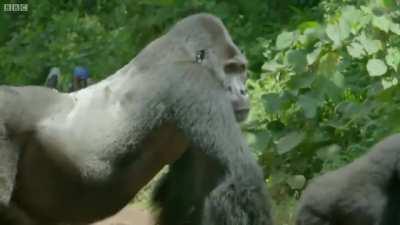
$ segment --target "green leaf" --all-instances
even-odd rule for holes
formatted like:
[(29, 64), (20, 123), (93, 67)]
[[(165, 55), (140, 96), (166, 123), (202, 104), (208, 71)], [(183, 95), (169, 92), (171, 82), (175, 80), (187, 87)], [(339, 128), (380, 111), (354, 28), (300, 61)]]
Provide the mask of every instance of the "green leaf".
[(390, 31), (394, 33), (395, 34), (400, 35), (400, 24), (394, 23), (392, 23), (390, 27)]
[(306, 182), (306, 178), (302, 175), (295, 175), (288, 178), (287, 182), (291, 189), (295, 190), (299, 190), (303, 188), (304, 187)]
[(300, 95), (298, 99), (298, 103), (299, 105), (303, 110), (306, 118), (311, 119), (315, 117), (316, 115), (317, 109), (320, 104), (321, 106), (321, 100), (315, 96), (314, 96), (311, 94), (307, 94), (305, 95)]
[(278, 36), (276, 40), (276, 47), (278, 50), (282, 50), (288, 48), (294, 43), (295, 35), (293, 32), (287, 32), (285, 31), (278, 35)]
[(384, 16), (377, 16), (373, 17), (372, 24), (374, 26), (380, 30), (384, 31), (385, 33), (389, 33), (388, 32), (392, 24), (392, 21), (387, 16), (383, 15)]
[(388, 65), (394, 69), (397, 73), (399, 67), (400, 61), (400, 50), (397, 48), (392, 47), (387, 50), (387, 54), (385, 58), (387, 65)]
[(366, 53), (362, 45), (356, 42), (352, 42), (348, 47), (347, 45), (347, 50), (350, 56), (354, 57), (352, 58), (357, 58), (359, 59), (363, 57)]
[(313, 28), (307, 28), (298, 38), (299, 43), (301, 43), (305, 48), (313, 46), (314, 44), (322, 39), (324, 39), (325, 35), (325, 29), (318, 25), (317, 27)]
[(247, 132), (245, 133), (247, 142), (248, 142), (250, 147), (254, 150), (258, 152), (264, 152), (264, 151), (267, 147), (271, 141), (271, 136), (269, 132), (267, 131), (259, 131), (257, 132)]
[(343, 94), (343, 88), (339, 88), (330, 78), (329, 76), (317, 76), (317, 79), (313, 82), (312, 86), (312, 90), (319, 94), (319, 97), (323, 98), (327, 97), (331, 99), (336, 100), (340, 99)]
[(339, 145), (335, 144), (332, 144), (327, 146), (321, 147), (321, 148), (317, 150), (317, 154), (318, 158), (322, 159), (323, 160), (332, 160), (336, 157), (337, 157), (340, 152), (342, 149)]
[(306, 55), (304, 51), (300, 50), (289, 50), (286, 54), (285, 63), (293, 67), (294, 71), (298, 74), (302, 73), (306, 70), (307, 62)]
[(320, 58), (319, 68), (318, 69), (318, 73), (324, 75), (328, 76), (332, 74), (337, 70), (337, 66), (339, 61), (339, 56), (337, 53), (333, 52), (328, 52)]
[(383, 61), (379, 59), (370, 59), (367, 64), (367, 70), (370, 76), (380, 76), (384, 75), (387, 71), (387, 67)]
[(342, 14), (340, 20), (342, 24), (348, 24), (351, 30), (351, 33), (355, 34), (369, 22), (369, 18), (368, 17), (364, 15), (362, 11), (353, 6), (345, 6), (342, 10)]
[(345, 84), (345, 80), (343, 74), (338, 71), (337, 71), (333, 74), (334, 75), (330, 77), (330, 79), (336, 86), (340, 88), (344, 88)]
[(276, 144), (278, 153), (280, 154), (284, 154), (290, 151), (296, 147), (303, 142), (306, 136), (304, 132), (300, 131), (294, 131), (287, 134), (278, 140)]
[(360, 9), (359, 11), (355, 6), (351, 5), (346, 5), (348, 6), (344, 6), (341, 11), (341, 18), (346, 20), (347, 21), (351, 22), (352, 21), (356, 21), (360, 18), (362, 17), (362, 13)]
[(359, 37), (356, 38), (362, 45), (368, 54), (369, 55), (375, 54), (376, 53), (380, 50), (381, 50), (383, 45), (382, 44), (380, 40), (373, 40), (369, 38), (364, 34), (366, 33), (362, 33)]
[(373, 14), (372, 11), (371, 5), (373, 4), (367, 4), (369, 5), (364, 5), (360, 6), (360, 8), (364, 13), (369, 14)]
[(316, 28), (320, 27), (320, 24), (316, 21), (308, 21), (301, 23), (298, 27), (298, 29), (302, 32), (303, 32), (308, 29)]
[(311, 53), (307, 54), (307, 64), (310, 65), (314, 64), (314, 62), (319, 58), (322, 48), (320, 47), (316, 47), (318, 48), (314, 49)]
[(262, 69), (262, 70), (270, 72), (276, 72), (284, 68), (285, 68), (285, 66), (281, 64), (280, 64), (274, 60), (272, 61), (270, 61), (263, 64)]
[(352, 119), (360, 117), (364, 108), (362, 104), (358, 102), (346, 101), (342, 101), (344, 102), (339, 103), (336, 108), (337, 112), (341, 113), (344, 118), (347, 118)]
[(347, 35), (351, 32), (346, 33), (346, 29), (342, 31), (340, 26), (338, 25), (340, 24), (328, 24), (326, 28), (326, 33), (329, 38), (333, 41), (333, 46), (334, 48), (338, 48), (342, 46), (342, 42), (344, 39), (344, 37), (349, 36)]
[(266, 112), (274, 113), (278, 112), (283, 109), (284, 106), (286, 102), (279, 94), (273, 93), (269, 93), (271, 94), (266, 94), (262, 96), (262, 99), (264, 103), (264, 107)]
[(301, 74), (292, 76), (291, 77), (287, 84), (290, 89), (294, 90), (298, 90), (302, 88), (310, 88), (312, 83), (315, 79), (316, 76), (312, 73), (309, 72)]
[(396, 7), (396, 1), (394, 0), (381, 0), (381, 2), (382, 6), (383, 6), (387, 8), (392, 8)]
[(398, 79), (394, 77), (395, 78), (384, 78), (381, 80), (381, 84), (382, 84), (384, 90), (388, 89), (398, 84)]
[(347, 21), (342, 18), (339, 21), (339, 25), (338, 23), (340, 30), (339, 28), (341, 40), (343, 41), (349, 37), (351, 33), (351, 29), (350, 25)]

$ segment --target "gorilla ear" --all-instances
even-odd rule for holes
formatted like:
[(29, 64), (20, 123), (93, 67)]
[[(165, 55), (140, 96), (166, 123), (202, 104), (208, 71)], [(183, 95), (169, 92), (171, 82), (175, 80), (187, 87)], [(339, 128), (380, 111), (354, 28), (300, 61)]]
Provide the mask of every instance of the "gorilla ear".
[(207, 50), (203, 49), (204, 50), (200, 50), (196, 52), (195, 59), (195, 63), (201, 64), (207, 55)]

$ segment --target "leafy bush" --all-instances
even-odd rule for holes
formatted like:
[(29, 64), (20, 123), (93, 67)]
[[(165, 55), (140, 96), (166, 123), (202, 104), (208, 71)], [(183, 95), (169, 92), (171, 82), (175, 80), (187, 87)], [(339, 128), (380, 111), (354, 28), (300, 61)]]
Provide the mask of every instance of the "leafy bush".
[[(147, 43), (153, 40), (179, 19), (196, 12), (210, 12), (219, 16), (231, 27), (235, 36), (251, 56), (260, 55), (262, 49), (258, 47), (258, 42), (252, 39), (261, 35), (265, 28), (252, 25), (256, 19), (267, 21), (268, 4), (260, 0), (256, 0), (250, 4), (245, 1), (239, 0), (236, 5), (214, 0), (192, 0), (188, 1), (176, 0), (104, 1), (78, 0), (57, 2), (33, 0), (28, 2), (30, 11), (17, 13), (5, 12), (0, 12), (0, 84), (27, 85), (43, 85), (50, 67), (59, 66), (64, 76), (70, 79), (72, 69), (78, 65), (83, 65), (89, 68), (92, 78), (99, 80), (109, 75), (133, 58)], [(257, 60), (251, 60), (254, 64), (262, 62), (261, 58)]]
[(310, 20), (299, 23), (294, 29), (281, 31), (276, 37), (275, 42), (267, 41), (263, 42), (265, 62), (262, 67), (262, 72), (259, 77), (248, 82), (253, 108), (248, 122), (244, 127), (251, 145), (255, 150), (269, 177), (272, 193), (275, 200), (285, 199), (285, 195), (298, 194), (298, 190), (304, 186), (304, 176), (308, 179), (323, 171), (339, 167), (364, 153), (371, 145), (384, 136), (399, 130), (400, 96), (400, 88), (398, 84), (400, 57), (400, 11), (395, 9), (395, 2), (387, 1), (359, 5), (355, 3), (343, 4), (341, 2), (325, 1), (319, 5), (324, 16), (322, 20)]

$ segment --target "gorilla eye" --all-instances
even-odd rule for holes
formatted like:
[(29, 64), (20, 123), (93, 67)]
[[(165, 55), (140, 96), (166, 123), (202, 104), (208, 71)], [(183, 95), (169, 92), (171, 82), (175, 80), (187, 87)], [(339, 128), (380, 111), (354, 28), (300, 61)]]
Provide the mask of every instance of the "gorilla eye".
[(197, 63), (203, 63), (201, 62), (205, 59), (207, 51), (205, 50), (200, 50), (196, 52), (195, 61)]
[(239, 48), (240, 53), (244, 55), (246, 54), (244, 53), (246, 53), (244, 48)]
[(232, 87), (230, 86), (228, 86), (228, 91), (231, 92), (232, 92)]

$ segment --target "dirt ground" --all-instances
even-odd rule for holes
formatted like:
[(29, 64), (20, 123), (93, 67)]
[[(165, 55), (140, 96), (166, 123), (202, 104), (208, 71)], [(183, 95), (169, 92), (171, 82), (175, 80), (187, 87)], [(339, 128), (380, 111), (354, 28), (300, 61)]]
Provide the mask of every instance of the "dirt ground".
[(132, 202), (135, 202), (125, 207), (125, 208), (115, 215), (102, 221), (90, 225), (155, 225), (154, 216), (152, 216), (150, 209), (146, 210), (146, 208), (149, 208), (149, 199), (151, 199), (151, 194), (153, 190), (161, 176), (167, 172), (168, 168), (167, 167), (162, 170), (137, 194)]
[(93, 225), (154, 225), (154, 220), (153, 220), (150, 212), (138, 207), (139, 206), (133, 205), (129, 205), (115, 215), (102, 221), (92, 224)]

